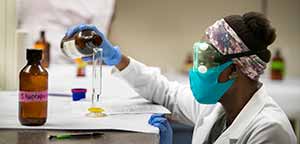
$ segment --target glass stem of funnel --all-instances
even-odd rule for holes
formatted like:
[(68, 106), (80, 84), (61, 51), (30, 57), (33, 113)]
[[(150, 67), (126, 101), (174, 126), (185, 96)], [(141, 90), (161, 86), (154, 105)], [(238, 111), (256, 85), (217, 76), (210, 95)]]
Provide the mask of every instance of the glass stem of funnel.
[(92, 65), (93, 63), (92, 69), (92, 73), (93, 77), (92, 78), (92, 107), (97, 107), (99, 103), (100, 97), (102, 93), (102, 67), (103, 49), (101, 48), (94, 48), (93, 51), (93, 58)]

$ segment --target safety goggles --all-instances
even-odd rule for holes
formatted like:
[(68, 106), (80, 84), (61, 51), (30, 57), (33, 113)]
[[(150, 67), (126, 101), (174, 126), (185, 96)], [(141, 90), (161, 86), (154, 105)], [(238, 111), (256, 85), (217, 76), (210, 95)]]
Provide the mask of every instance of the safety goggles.
[[(260, 51), (250, 51), (239, 53), (233, 54), (223, 55), (211, 44), (207, 42), (201, 41), (194, 43), (193, 48), (194, 52), (193, 59), (193, 70), (199, 71), (201, 73), (206, 73), (208, 69), (213, 68), (215, 68), (223, 64), (228, 61), (233, 60), (231, 59), (236, 58), (253, 55), (262, 52)], [(215, 69), (213, 70), (217, 70), (219, 69)]]

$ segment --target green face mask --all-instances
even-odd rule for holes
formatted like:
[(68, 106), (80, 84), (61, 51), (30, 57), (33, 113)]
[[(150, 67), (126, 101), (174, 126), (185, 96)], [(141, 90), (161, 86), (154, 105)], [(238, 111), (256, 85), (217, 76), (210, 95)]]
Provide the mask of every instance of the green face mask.
[(197, 70), (191, 70), (189, 74), (190, 80), (190, 84), (193, 95), (198, 102), (204, 104), (216, 104), (219, 100), (224, 94), (233, 84), (235, 79), (232, 79), (227, 81), (223, 83), (218, 82), (218, 79), (220, 75), (226, 68), (232, 64), (232, 60), (221, 65), (214, 67), (209, 68), (205, 73), (201, 73)]

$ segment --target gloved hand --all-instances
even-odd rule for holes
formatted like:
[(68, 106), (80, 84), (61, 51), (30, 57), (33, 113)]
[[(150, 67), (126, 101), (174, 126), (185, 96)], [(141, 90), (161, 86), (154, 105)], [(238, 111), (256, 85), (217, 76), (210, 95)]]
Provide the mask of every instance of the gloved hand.
[[(115, 65), (119, 63), (121, 59), (122, 55), (119, 48), (117, 46), (113, 46), (110, 42), (103, 34), (103, 33), (98, 30), (94, 25), (80, 24), (78, 25), (76, 25), (67, 30), (66, 35), (67, 37), (71, 37), (74, 34), (79, 31), (86, 30), (90, 30), (94, 31), (101, 37), (103, 41), (100, 47), (103, 48), (103, 58), (104, 62), (108, 65)], [(88, 59), (84, 59), (82, 60), (88, 61)]]
[(154, 126), (159, 128), (160, 132), (159, 135), (160, 133), (160, 144), (172, 144), (173, 134), (172, 128), (169, 123), (167, 119), (162, 115), (164, 114), (153, 114), (150, 118), (148, 122), (150, 124)]

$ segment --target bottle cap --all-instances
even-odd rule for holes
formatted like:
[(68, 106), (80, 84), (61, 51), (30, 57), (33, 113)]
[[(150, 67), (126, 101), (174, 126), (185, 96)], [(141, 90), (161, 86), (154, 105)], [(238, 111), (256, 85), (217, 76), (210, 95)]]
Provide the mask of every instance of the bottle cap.
[(77, 101), (81, 99), (84, 99), (86, 96), (87, 89), (83, 88), (74, 88), (70, 91), (72, 91), (72, 97), (73, 101)]
[(38, 49), (27, 49), (26, 52), (26, 58), (27, 60), (38, 61), (42, 59), (42, 50)]
[(40, 31), (41, 38), (42, 37), (46, 36), (45, 35), (45, 31), (44, 30)]

